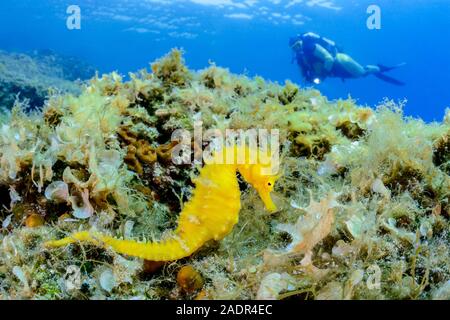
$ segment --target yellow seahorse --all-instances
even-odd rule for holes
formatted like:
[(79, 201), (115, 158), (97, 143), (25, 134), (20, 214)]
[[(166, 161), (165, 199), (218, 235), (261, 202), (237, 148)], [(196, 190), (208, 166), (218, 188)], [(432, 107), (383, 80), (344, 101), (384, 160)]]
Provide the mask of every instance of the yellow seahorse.
[[(210, 240), (220, 240), (230, 233), (237, 221), (241, 207), (240, 194), (236, 171), (257, 190), (267, 210), (274, 212), (276, 207), (271, 198), (271, 193), (278, 176), (267, 172), (272, 163), (266, 164), (259, 163), (249, 164), (249, 148), (245, 147), (245, 161), (240, 165), (237, 156), (240, 150), (236, 147), (229, 147), (215, 154), (213, 163), (207, 164), (202, 168), (199, 175), (194, 181), (196, 187), (190, 200), (184, 205), (179, 217), (178, 225), (169, 239), (158, 242), (140, 242), (133, 240), (122, 240), (93, 231), (86, 231), (75, 233), (68, 237), (60, 240), (45, 242), (45, 247), (58, 247), (81, 241), (90, 243), (107, 248), (108, 247), (119, 253), (153, 261), (168, 261), (177, 260), (189, 256)], [(231, 150), (235, 156), (231, 163), (219, 164), (224, 161)]]

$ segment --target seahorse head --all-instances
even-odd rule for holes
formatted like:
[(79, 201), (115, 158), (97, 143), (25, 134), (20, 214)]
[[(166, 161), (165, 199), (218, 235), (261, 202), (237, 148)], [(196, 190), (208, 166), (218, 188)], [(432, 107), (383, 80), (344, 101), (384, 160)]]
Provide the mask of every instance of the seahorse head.
[(254, 149), (247, 146), (238, 146), (234, 145), (224, 148), (215, 154), (213, 160), (214, 163), (224, 163), (236, 165), (238, 170), (245, 180), (256, 189), (265, 206), (268, 211), (273, 212), (277, 210), (271, 196), (275, 183), (279, 176), (277, 175), (278, 163), (278, 158), (273, 156), (273, 154), (268, 150), (263, 151), (258, 148)]
[(245, 165), (239, 167), (239, 171), (245, 180), (253, 186), (257, 191), (267, 210), (273, 212), (277, 210), (276, 206), (272, 200), (271, 193), (277, 180), (279, 176), (272, 174), (268, 174), (268, 166), (259, 164), (253, 164), (251, 165)]

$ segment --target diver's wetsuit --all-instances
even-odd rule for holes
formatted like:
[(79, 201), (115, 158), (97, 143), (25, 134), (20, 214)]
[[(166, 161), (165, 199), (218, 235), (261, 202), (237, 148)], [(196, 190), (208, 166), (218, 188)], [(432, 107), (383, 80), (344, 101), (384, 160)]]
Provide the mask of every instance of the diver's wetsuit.
[(405, 64), (400, 64), (396, 66), (392, 67), (388, 67), (381, 65), (369, 65), (363, 66), (357, 62), (352, 58), (346, 54), (342, 53), (337, 53), (331, 74), (334, 78), (335, 77), (343, 79), (350, 78), (358, 78), (365, 77), (369, 75), (373, 75), (382, 80), (389, 83), (400, 86), (404, 86), (403, 82), (386, 75), (384, 73), (399, 67), (403, 66)]
[(309, 32), (293, 38), (291, 38), (290, 43), (291, 48), (295, 51), (296, 57), (295, 57), (298, 64), (302, 70), (303, 75), (305, 76), (306, 80), (311, 82), (317, 78), (322, 79), (326, 78), (327, 74), (330, 73), (333, 67), (334, 61), (338, 51), (334, 42), (328, 39), (311, 32)]
[(397, 85), (404, 85), (404, 83), (385, 75), (384, 73), (400, 66), (404, 64), (393, 67), (385, 67), (381, 65), (371, 65), (363, 66), (346, 54), (339, 52), (334, 42), (326, 38), (320, 36), (314, 33), (309, 32), (290, 39), (290, 47), (294, 50), (296, 63), (300, 66), (303, 75), (306, 81), (317, 83), (328, 77), (332, 77), (344, 79), (351, 78), (360, 78), (372, 74), (384, 81)]

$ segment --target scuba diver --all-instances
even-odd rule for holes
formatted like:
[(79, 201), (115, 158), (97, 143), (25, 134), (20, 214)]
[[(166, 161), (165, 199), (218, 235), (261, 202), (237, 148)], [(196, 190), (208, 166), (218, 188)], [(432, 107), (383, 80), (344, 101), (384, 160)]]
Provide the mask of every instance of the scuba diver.
[(393, 67), (387, 67), (379, 64), (363, 66), (357, 62), (350, 56), (340, 51), (336, 44), (331, 40), (320, 36), (311, 32), (310, 32), (291, 38), (289, 44), (294, 53), (293, 61), (294, 59), (299, 66), (306, 81), (312, 83), (318, 84), (328, 77), (345, 79), (353, 79), (365, 77), (371, 74), (382, 80), (395, 85), (404, 85), (404, 83), (386, 75), (384, 73), (404, 65), (403, 63)]

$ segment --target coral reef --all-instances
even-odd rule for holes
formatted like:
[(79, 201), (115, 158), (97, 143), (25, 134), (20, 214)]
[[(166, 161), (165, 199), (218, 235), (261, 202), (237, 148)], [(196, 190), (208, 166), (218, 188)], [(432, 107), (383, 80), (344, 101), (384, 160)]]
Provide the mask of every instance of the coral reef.
[(30, 107), (35, 108), (39, 108), (43, 106), (50, 90), (55, 90), (77, 94), (80, 92), (80, 85), (74, 82), (76, 80), (86, 80), (95, 75), (95, 69), (77, 58), (62, 56), (48, 50), (43, 51), (36, 51), (30, 54), (24, 54), (8, 53), (4, 51), (0, 51), (0, 108), (11, 108), (18, 95), (22, 99), (28, 99)]
[[(449, 152), (450, 110), (441, 123), (428, 123), (402, 115), (402, 104), (386, 100), (374, 109), (357, 105), (352, 99), (330, 101), (315, 89), (301, 88), (290, 82), (283, 85), (231, 74), (225, 69), (212, 65), (204, 71), (192, 72), (184, 65), (181, 52), (175, 50), (146, 69), (130, 75), (127, 81), (116, 73), (95, 77), (77, 94), (51, 93), (42, 110), (28, 113), (23, 103), (15, 101), (13, 109), (0, 117), (0, 222), (0, 299), (355, 299), (449, 299), (450, 263), (450, 199)], [(92, 230), (115, 238), (145, 242), (157, 242), (175, 229), (184, 203), (195, 196), (195, 179), (203, 169), (197, 163), (178, 165), (171, 161), (172, 133), (177, 129), (192, 130), (194, 121), (202, 120), (204, 129), (276, 129), (280, 131), (282, 173), (274, 187), (273, 198), (278, 210), (269, 213), (255, 191), (241, 182), (241, 208), (237, 225), (220, 241), (209, 241), (191, 255), (175, 261), (146, 261), (83, 242), (51, 250), (44, 247), (45, 242), (66, 237), (81, 230)]]

